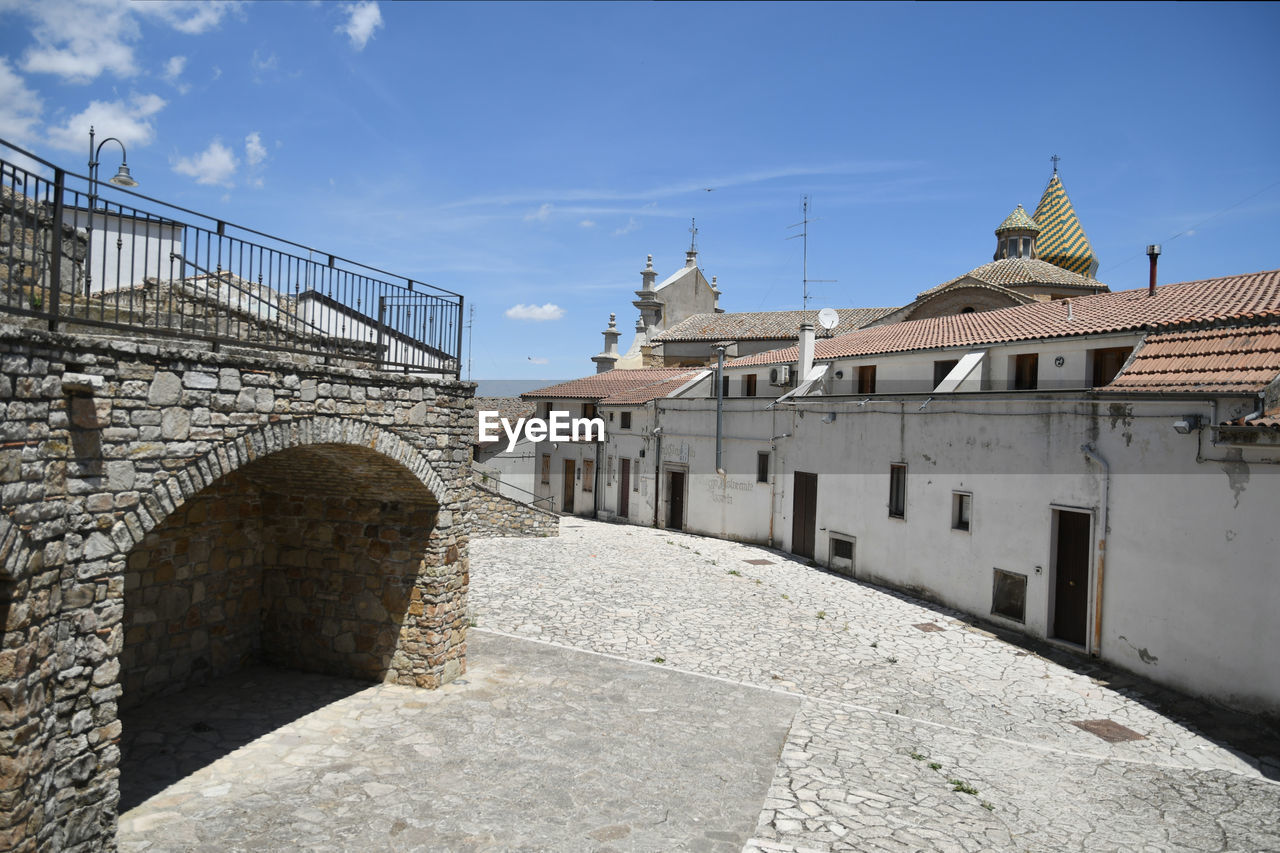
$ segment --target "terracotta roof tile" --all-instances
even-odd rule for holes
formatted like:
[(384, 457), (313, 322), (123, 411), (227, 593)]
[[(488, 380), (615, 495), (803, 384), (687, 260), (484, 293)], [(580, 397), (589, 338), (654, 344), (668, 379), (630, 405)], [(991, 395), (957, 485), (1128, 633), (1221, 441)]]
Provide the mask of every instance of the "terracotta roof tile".
[(1141, 391), (1236, 391), (1249, 393), (1261, 391), (1280, 374), (1280, 327), (1273, 325), (1217, 328), (1158, 333), (1148, 336), (1125, 369), (1107, 386), (1108, 390)]
[(696, 376), (700, 371), (686, 369), (685, 373), (668, 380), (617, 393), (603, 399), (599, 402), (599, 406), (631, 406), (644, 404), (666, 396), (677, 390)]
[[(833, 338), (817, 340), (814, 358), (823, 359), (923, 350), (1159, 328), (1235, 318), (1280, 317), (1280, 269), (1271, 271), (1159, 286), (1152, 297), (1144, 289), (1092, 294), (1065, 300), (1033, 303), (995, 310), (901, 322), (866, 328)], [(796, 362), (796, 346), (734, 359), (729, 365), (735, 367)]]
[(971, 278), (989, 284), (1011, 287), (1039, 284), (1047, 284), (1060, 287), (1074, 287), (1094, 292), (1107, 286), (1095, 280), (1040, 259), (1022, 258), (1006, 258), (982, 265), (962, 275), (920, 293), (918, 299), (945, 289), (966, 278)]
[[(808, 322), (817, 326), (818, 310), (796, 311), (710, 313), (694, 314), (654, 337), (655, 342), (745, 340), (768, 340), (794, 338), (801, 323)], [(832, 332), (837, 335), (858, 329), (897, 309), (893, 308), (854, 308), (850, 309), (835, 309), (841, 320)]]
[(616, 369), (523, 393), (520, 399), (527, 400), (560, 399), (575, 399), (598, 401), (610, 396), (663, 382), (692, 372), (687, 368), (650, 368), (630, 370)]

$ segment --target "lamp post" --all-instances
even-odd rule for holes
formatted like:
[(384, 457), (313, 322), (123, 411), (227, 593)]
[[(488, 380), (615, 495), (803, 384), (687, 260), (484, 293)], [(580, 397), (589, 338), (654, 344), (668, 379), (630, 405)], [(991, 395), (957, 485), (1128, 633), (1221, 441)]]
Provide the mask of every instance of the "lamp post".
[(108, 142), (114, 142), (120, 146), (122, 151), (122, 162), (115, 176), (108, 181), (116, 185), (130, 188), (138, 186), (138, 182), (132, 178), (127, 163), (127, 152), (122, 141), (115, 137), (107, 137), (95, 146), (95, 132), (92, 125), (89, 130), (90, 144), (89, 174), (90, 182), (90, 205), (91, 211), (96, 205), (97, 197), (98, 169), (100, 165), (100, 150)]
[[(87, 296), (92, 290), (92, 255), (94, 217), (98, 199), (98, 172), (101, 148), (108, 142), (114, 142), (120, 146), (122, 153), (122, 162), (116, 174), (108, 182), (124, 187), (137, 187), (138, 183), (131, 175), (127, 166), (127, 152), (122, 141), (114, 137), (108, 137), (95, 145), (95, 133), (92, 125), (89, 130), (90, 153), (89, 166), (89, 220), (87, 224), (86, 258), (85, 263), (85, 292)], [(107, 222), (104, 209), (104, 230)], [(117, 249), (122, 244), (117, 238)], [(105, 277), (105, 260), (103, 268)]]

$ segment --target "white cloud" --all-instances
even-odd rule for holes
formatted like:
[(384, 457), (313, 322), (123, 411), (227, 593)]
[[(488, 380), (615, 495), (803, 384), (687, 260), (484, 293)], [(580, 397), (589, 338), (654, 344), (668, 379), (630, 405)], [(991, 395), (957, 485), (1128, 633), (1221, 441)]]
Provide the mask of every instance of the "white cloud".
[(139, 13), (152, 15), (168, 24), (180, 32), (192, 35), (199, 35), (217, 26), (227, 13), (239, 10), (241, 3), (233, 0), (189, 0), (188, 2), (178, 3), (155, 2), (130, 4)]
[(166, 101), (156, 94), (132, 94), (128, 103), (121, 101), (93, 101), (81, 112), (67, 119), (62, 125), (50, 128), (48, 132), (48, 142), (56, 148), (71, 151), (83, 151), (87, 144), (89, 126), (94, 126), (99, 138), (116, 137), (127, 146), (145, 146), (153, 140), (155, 134), (152, 119), (166, 105)]
[(179, 55), (175, 55), (165, 63), (164, 78), (173, 83), (183, 73), (187, 61), (187, 57)]
[(204, 151), (191, 157), (179, 158), (173, 165), (174, 171), (195, 178), (198, 184), (229, 186), (238, 164), (233, 152), (215, 138)]
[(540, 322), (560, 319), (564, 313), (563, 309), (553, 303), (548, 303), (541, 306), (518, 304), (511, 307), (505, 312), (505, 316), (512, 319), (525, 320)]
[(580, 227), (587, 229), (593, 228), (597, 225), (593, 220), (587, 219), (583, 219), (579, 224)]
[(6, 58), (0, 55), (0, 135), (18, 144), (26, 145), (33, 141), (43, 107), (41, 100), (35, 92), (27, 88), (25, 80), (11, 69)]
[(256, 131), (249, 133), (245, 140), (245, 155), (246, 163), (250, 166), (255, 166), (264, 161), (267, 155), (267, 151), (261, 142), (261, 137), (259, 132)]
[(639, 228), (639, 222), (636, 217), (632, 216), (625, 225), (617, 229), (613, 232), (615, 236), (621, 236), (633, 232)]
[(366, 0), (366, 2), (350, 4), (344, 4), (342, 8), (349, 15), (346, 23), (336, 28), (336, 32), (343, 32), (349, 37), (352, 47), (358, 51), (363, 50), (376, 29), (383, 26), (383, 21), (378, 3), (373, 0)]
[(526, 214), (523, 218), (526, 222), (532, 221), (545, 222), (549, 219), (553, 210), (553, 205), (548, 203), (544, 203), (537, 209)]
[[(37, 2), (18, 0), (0, 0), (0, 10), (26, 16), (32, 23), (28, 49), (22, 54), (21, 67), (27, 72), (53, 74), (71, 83), (89, 83), (106, 72), (123, 78), (135, 76), (139, 71), (133, 45), (143, 37), (139, 21), (149, 17), (184, 33), (197, 34), (216, 26), (227, 13), (239, 8), (238, 2), (134, 3), (124, 0), (41, 0)], [(17, 37), (10, 23), (8, 35)]]

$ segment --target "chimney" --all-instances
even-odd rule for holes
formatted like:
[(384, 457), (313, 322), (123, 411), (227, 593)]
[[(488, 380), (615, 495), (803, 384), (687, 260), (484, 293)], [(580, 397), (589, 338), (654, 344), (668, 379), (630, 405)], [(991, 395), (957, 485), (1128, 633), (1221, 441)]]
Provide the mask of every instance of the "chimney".
[(815, 333), (813, 324), (805, 322), (799, 326), (799, 338), (798, 342), (799, 358), (797, 384), (804, 381), (812, 368), (813, 364), (815, 343)]
[(1149, 290), (1149, 296), (1154, 296), (1155, 294), (1157, 279), (1157, 262), (1158, 258), (1161, 253), (1161, 244), (1152, 244), (1147, 246), (1146, 252), (1150, 261)]

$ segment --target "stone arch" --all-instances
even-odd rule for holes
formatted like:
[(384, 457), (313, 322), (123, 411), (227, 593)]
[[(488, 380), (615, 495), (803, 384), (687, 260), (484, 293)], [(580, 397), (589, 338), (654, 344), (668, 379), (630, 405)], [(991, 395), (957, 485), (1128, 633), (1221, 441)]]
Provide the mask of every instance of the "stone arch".
[(325, 445), (366, 447), (398, 463), (422, 483), (442, 506), (454, 503), (456, 496), (434, 469), (421, 450), (401, 436), (377, 425), (343, 418), (318, 416), (313, 418), (265, 425), (224, 442), (156, 484), (140, 498), (145, 514), (129, 513), (111, 530), (111, 537), (122, 552), (126, 552), (140, 541), (145, 534), (193, 496), (218, 480), (263, 457), (292, 448)]
[(140, 510), (113, 528), (114, 562), (123, 576), (124, 639), (119, 649), (122, 707), (130, 707), (160, 693), (183, 689), (255, 662), (424, 687), (444, 683), (462, 671), (465, 639), (466, 544), (447, 509), (454, 497), (417, 445), (383, 427), (340, 418), (319, 417), (298, 422), (270, 424), (226, 442), (157, 483), (142, 497)]

